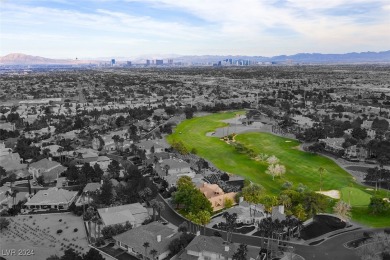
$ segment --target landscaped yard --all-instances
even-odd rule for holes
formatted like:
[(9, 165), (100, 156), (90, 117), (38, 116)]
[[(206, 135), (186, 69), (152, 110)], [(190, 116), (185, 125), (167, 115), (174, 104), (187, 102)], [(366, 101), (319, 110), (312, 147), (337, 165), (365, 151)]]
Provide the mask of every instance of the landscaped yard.
[[(243, 112), (227, 112), (214, 114), (202, 117), (198, 117), (186, 120), (177, 126), (174, 133), (166, 138), (170, 144), (181, 141), (189, 151), (195, 148), (198, 155), (212, 162), (215, 166), (224, 171), (242, 176), (254, 182), (262, 185), (268, 194), (278, 195), (281, 190), (282, 185), (287, 181), (293, 182), (295, 188), (300, 182), (315, 192), (320, 190), (320, 175), (318, 169), (322, 166), (325, 170), (322, 179), (322, 190), (343, 190), (349, 193), (344, 187), (349, 187), (354, 188), (353, 194), (357, 196), (356, 201), (354, 200), (355, 205), (368, 205), (367, 198), (375, 192), (373, 191), (366, 191), (364, 186), (359, 185), (354, 181), (352, 176), (331, 160), (322, 156), (298, 150), (299, 142), (294, 140), (284, 138), (267, 133), (256, 132), (239, 134), (235, 139), (245, 146), (254, 150), (256, 154), (264, 153), (270, 155), (275, 155), (286, 168), (286, 174), (282, 177), (276, 177), (274, 181), (271, 176), (265, 173), (267, 167), (266, 163), (253, 160), (248, 155), (239, 153), (230, 145), (216, 137), (206, 136), (206, 133), (215, 131), (218, 128), (228, 125), (220, 120), (222, 120), (234, 117), (238, 113), (245, 113)], [(390, 216), (381, 224), (390, 226)], [(353, 219), (358, 220), (362, 216), (356, 216), (353, 213)], [(365, 199), (359, 202), (357, 197)], [(379, 191), (380, 194), (385, 194), (384, 191)], [(371, 223), (372, 227), (377, 224)]]
[[(18, 259), (45, 259), (51, 255), (55, 255), (62, 256), (64, 252), (67, 248), (73, 248), (74, 250), (84, 254), (89, 250), (85, 230), (82, 219), (69, 213), (64, 213), (62, 214), (36, 215), (28, 216), (20, 216), (8, 218), (11, 222), (7, 230), (3, 230), (0, 235), (1, 247), (2, 250), (9, 249), (26, 249), (33, 250), (34, 254), (33, 256), (17, 256), (6, 258), (11, 260)], [(62, 232), (57, 231), (62, 229)]]

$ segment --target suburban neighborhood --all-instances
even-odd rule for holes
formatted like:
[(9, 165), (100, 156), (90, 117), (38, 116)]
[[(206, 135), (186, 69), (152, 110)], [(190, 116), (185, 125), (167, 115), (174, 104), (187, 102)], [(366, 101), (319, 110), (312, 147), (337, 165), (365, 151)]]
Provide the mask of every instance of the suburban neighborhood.
[[(171, 68), (167, 74), (165, 70), (142, 68), (117, 68), (82, 70), (36, 70), (1, 74), (0, 104), (0, 200), (2, 257), (6, 259), (23, 259), (7, 250), (28, 250), (32, 259), (80, 259), (129, 259), (327, 259), (341, 255), (343, 259), (373, 259), (370, 244), (376, 243), (375, 252), (385, 259), (389, 259), (390, 213), (390, 99), (388, 66), (330, 65), (301, 67), (277, 66), (262, 66), (247, 68)], [(317, 245), (336, 249), (332, 251), (320, 250)], [(323, 78), (324, 70), (332, 76)]]

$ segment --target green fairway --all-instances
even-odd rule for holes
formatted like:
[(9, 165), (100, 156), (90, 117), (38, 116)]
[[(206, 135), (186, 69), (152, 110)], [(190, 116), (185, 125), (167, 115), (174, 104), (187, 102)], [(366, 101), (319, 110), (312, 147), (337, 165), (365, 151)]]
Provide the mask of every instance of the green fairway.
[[(277, 195), (280, 193), (283, 183), (289, 181), (293, 183), (295, 188), (300, 182), (313, 191), (320, 191), (320, 175), (318, 169), (322, 166), (325, 170), (322, 177), (322, 190), (340, 190), (345, 201), (348, 196), (348, 190), (352, 189), (351, 200), (352, 206), (356, 205), (365, 206), (369, 204), (370, 195), (372, 191), (365, 191), (365, 187), (355, 183), (351, 175), (341, 168), (330, 159), (322, 156), (306, 152), (299, 150), (299, 142), (297, 141), (273, 135), (269, 133), (253, 132), (240, 134), (235, 137), (236, 141), (253, 150), (257, 154), (264, 153), (270, 155), (275, 155), (286, 168), (286, 174), (281, 177), (276, 177), (274, 181), (271, 176), (265, 173), (267, 167), (267, 163), (253, 160), (248, 155), (237, 152), (233, 146), (222, 141), (217, 137), (212, 137), (206, 136), (206, 133), (215, 131), (215, 129), (228, 125), (220, 120), (233, 118), (237, 112), (226, 112), (213, 114), (206, 116), (193, 118), (182, 122), (176, 128), (173, 134), (167, 137), (167, 141), (170, 143), (181, 141), (189, 151), (195, 148), (198, 155), (212, 162), (215, 166), (224, 171), (239, 175), (263, 186), (268, 194)], [(382, 225), (390, 226), (390, 217), (383, 217)], [(371, 218), (363, 222), (370, 224)], [(355, 216), (360, 219), (364, 220), (363, 216)], [(378, 193), (384, 194), (383, 190)]]
[(237, 141), (252, 149), (257, 153), (264, 153), (270, 155), (275, 155), (286, 168), (286, 173), (282, 178), (277, 177), (273, 181), (271, 176), (265, 173), (267, 167), (266, 163), (256, 161), (243, 154), (239, 154), (232, 146), (227, 144), (216, 137), (210, 137), (206, 136), (206, 132), (211, 132), (218, 128), (227, 125), (219, 120), (221, 120), (233, 117), (235, 113), (220, 113), (207, 116), (194, 118), (183, 122), (178, 125), (174, 133), (168, 137), (168, 142), (178, 141), (182, 141), (189, 150), (196, 148), (198, 155), (211, 161), (215, 166), (224, 171), (242, 176), (262, 185), (270, 193), (277, 195), (280, 191), (282, 184), (287, 181), (291, 181), (295, 185), (302, 183), (313, 190), (320, 190), (320, 176), (318, 170), (319, 166), (327, 169), (323, 176), (323, 183), (322, 190), (336, 189), (340, 189), (349, 185), (353, 180), (349, 174), (339, 167), (330, 159), (317, 155), (301, 151), (297, 149), (299, 142), (289, 139), (280, 137), (267, 133), (262, 133), (258, 132), (241, 134), (236, 137)]
[(359, 189), (350, 187), (345, 187), (340, 190), (341, 194), (341, 199), (345, 201), (346, 202), (350, 203), (351, 206), (367, 206), (370, 202), (371, 195)]

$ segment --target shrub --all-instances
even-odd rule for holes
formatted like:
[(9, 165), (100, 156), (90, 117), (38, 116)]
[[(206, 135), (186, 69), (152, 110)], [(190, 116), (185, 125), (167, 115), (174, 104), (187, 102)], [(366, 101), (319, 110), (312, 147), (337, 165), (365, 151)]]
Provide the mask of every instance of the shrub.
[(390, 234), (390, 228), (385, 228), (384, 231), (385, 234)]
[(59, 219), (59, 222), (62, 222), (62, 219)]
[(57, 234), (61, 234), (63, 231), (64, 230), (61, 229), (57, 230)]
[(366, 231), (364, 232), (363, 233), (363, 237), (366, 238), (371, 238), (372, 236), (372, 232)]
[(77, 232), (79, 230), (76, 228), (75, 227), (74, 232)]
[(104, 245), (105, 245), (104, 239), (102, 238), (98, 238), (96, 241), (96, 246), (99, 246), (97, 247)]

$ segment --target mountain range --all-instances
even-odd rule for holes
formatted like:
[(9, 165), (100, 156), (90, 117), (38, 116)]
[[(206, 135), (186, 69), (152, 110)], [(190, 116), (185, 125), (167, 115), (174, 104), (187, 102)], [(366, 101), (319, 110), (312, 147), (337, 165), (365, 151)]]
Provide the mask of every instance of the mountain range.
[[(390, 49), (389, 51), (375, 52), (366, 52), (356, 53), (356, 52), (341, 54), (302, 53), (291, 55), (282, 55), (270, 57), (256, 56), (248, 56), (216, 55), (184, 56), (176, 55), (171, 55), (175, 62), (194, 63), (212, 63), (228, 59), (239, 60), (249, 60), (257, 62), (271, 62), (280, 63), (287, 62), (309, 64), (356, 63), (390, 63)], [(109, 62), (112, 58), (103, 58), (83, 60), (74, 59), (51, 59), (37, 56), (33, 56), (19, 53), (13, 53), (2, 57), (0, 57), (0, 65), (72, 65), (95, 64), (103, 62)], [(130, 60), (134, 63), (144, 63), (148, 56), (144, 55), (134, 59), (127, 59), (124, 57), (119, 57), (118, 60)], [(167, 59), (166, 55), (154, 55), (148, 59), (162, 58)]]

